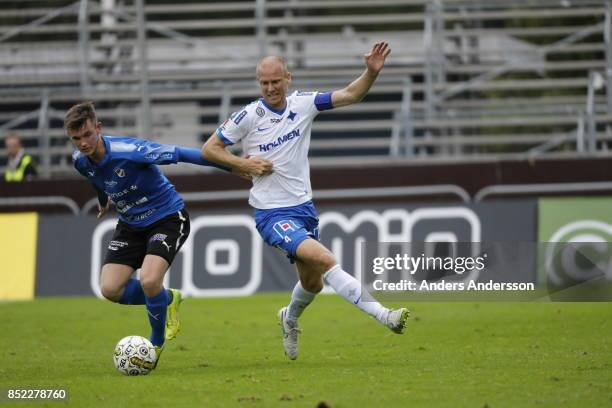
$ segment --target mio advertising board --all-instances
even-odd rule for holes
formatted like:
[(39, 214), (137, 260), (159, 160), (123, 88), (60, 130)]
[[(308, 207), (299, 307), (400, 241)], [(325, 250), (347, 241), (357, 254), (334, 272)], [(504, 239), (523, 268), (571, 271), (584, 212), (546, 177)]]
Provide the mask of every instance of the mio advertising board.
[[(385, 243), (427, 243), (432, 252), (427, 254), (450, 255), (464, 251), (476, 257), (494, 243), (535, 243), (537, 239), (537, 200), (513, 200), (470, 205), (456, 204), (411, 204), (391, 203), (318, 206), (321, 242), (333, 251), (342, 268), (367, 284), (364, 277), (373, 269), (364, 263), (364, 246)], [(256, 230), (251, 210), (222, 210), (202, 212), (191, 212), (191, 234), (173, 263), (165, 281), (166, 286), (181, 289), (186, 296), (202, 297), (221, 296), (244, 296), (263, 291), (291, 291), (297, 280), (296, 271), (282, 252), (265, 244)], [(35, 296), (95, 295), (100, 297), (99, 274), (116, 222), (112, 217), (101, 220), (90, 217), (56, 216), (39, 216), (38, 223)], [(497, 254), (496, 262), (505, 264), (506, 276), (487, 276), (486, 280), (533, 283), (536, 279), (536, 253), (527, 250), (521, 258), (512, 255)], [(418, 277), (436, 282), (452, 279), (444, 270), (420, 270)], [(419, 247), (411, 249), (415, 257), (424, 256), (426, 251)], [(476, 277), (471, 272), (451, 280), (460, 281)]]

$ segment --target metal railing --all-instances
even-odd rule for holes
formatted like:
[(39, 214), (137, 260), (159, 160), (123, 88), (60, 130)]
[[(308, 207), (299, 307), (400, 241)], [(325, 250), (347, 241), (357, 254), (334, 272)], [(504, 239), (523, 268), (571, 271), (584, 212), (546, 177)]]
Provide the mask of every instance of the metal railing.
[(612, 182), (585, 182), (581, 183), (556, 183), (534, 184), (500, 185), (487, 186), (478, 191), (474, 196), (473, 202), (481, 202), (487, 197), (494, 195), (508, 196), (513, 195), (537, 195), (555, 193), (573, 193), (596, 192), (608, 191), (612, 193)]
[[(457, 198), (466, 203), (470, 200), (469, 194), (461, 187), (454, 185), (433, 185), (429, 186), (417, 186), (395, 187), (340, 189), (318, 190), (312, 193), (315, 199), (377, 198), (435, 196), (445, 195)], [(206, 202), (236, 200), (243, 200), (245, 203), (249, 196), (249, 190), (229, 190), (227, 191), (193, 192), (181, 193), (181, 196), (185, 202)], [(81, 209), (80, 214), (85, 215), (97, 207), (98, 201), (97, 196), (86, 202)]]
[(68, 197), (58, 196), (36, 196), (34, 197), (0, 197), (0, 207), (37, 207), (60, 206), (65, 207), (71, 211), (75, 215), (80, 215), (80, 209), (76, 202)]
[[(93, 0), (80, 0), (56, 10), (46, 8), (7, 10), (8, 15), (33, 17), (34, 21), (20, 27), (0, 27), (0, 46), (33, 47), (20, 36), (45, 34), (45, 43), (64, 51), (66, 59), (32, 60), (33, 77), (18, 77), (20, 59), (0, 58), (0, 94), (5, 103), (40, 103), (38, 126), (28, 129), (25, 123), (34, 119), (25, 112), (0, 126), (0, 140), (3, 127), (38, 133), (38, 152), (44, 175), (64, 173), (67, 166), (56, 164), (57, 139), (55, 106), (92, 98), (111, 107), (131, 112), (132, 122), (106, 126), (110, 134), (116, 129), (147, 138), (156, 128), (155, 108), (169, 99), (205, 104), (196, 123), (206, 116), (207, 122), (189, 129), (198, 137), (209, 133), (247, 97), (257, 97), (257, 89), (252, 79), (252, 68), (259, 57), (269, 52), (285, 54), (296, 75), (295, 85), (311, 88), (344, 86), (363, 69), (361, 55), (373, 37), (393, 39), (393, 57), (371, 92), (373, 101), (328, 114), (332, 121), (316, 121), (312, 149), (337, 157), (367, 155), (385, 162), (385, 156), (396, 160), (462, 159), (473, 160), (506, 157), (529, 159), (566, 150), (577, 155), (600, 153), (612, 136), (612, 23), (610, 2), (586, 1), (559, 8), (557, 1), (484, 2), (403, 0), (308, 1), (269, 1), (143, 5), (140, 0), (127, 7), (108, 7)], [(548, 97), (551, 102), (532, 99), (523, 105), (489, 107), (506, 98), (490, 99), (478, 94), (522, 91), (544, 93), (548, 90), (564, 90), (566, 96)], [(482, 22), (509, 21), (524, 18), (546, 19), (575, 16), (579, 23), (562, 27), (544, 24), (539, 27), (496, 26)], [(537, 46), (528, 40), (509, 53), (497, 46), (489, 47), (482, 40), (494, 36), (506, 40), (552, 38), (548, 44)], [(548, 56), (601, 53), (606, 57), (578, 60), (545, 61)], [(537, 72), (541, 77), (529, 79), (499, 79), (510, 72)], [(588, 103), (564, 101), (586, 89)], [(239, 11), (239, 17), (221, 20), (216, 13)], [(568, 77), (547, 77), (546, 72), (578, 72)], [(315, 15), (312, 10), (335, 10), (334, 15)], [(593, 87), (597, 71), (606, 87)], [(222, 26), (235, 33), (221, 36), (216, 30)], [(603, 21), (586, 25), (585, 20), (598, 15)], [(490, 151), (496, 140), (506, 151)], [(303, 26), (315, 31), (319, 28), (333, 32), (301, 32)], [(218, 63), (228, 63), (230, 68), (214, 68)], [(124, 114), (108, 115), (110, 123)]]
[[(425, 121), (438, 122), (444, 108), (444, 102), (467, 91), (480, 89), (500, 76), (518, 69), (523, 70), (530, 61), (522, 56), (511, 58), (504, 64), (494, 67), (471, 78), (467, 81), (443, 85), (446, 71), (450, 65), (446, 59), (443, 44), (445, 36), (442, 14), (446, 11), (440, 0), (435, 0), (428, 5), (425, 29), (425, 46), (427, 50), (427, 67), (425, 79), (426, 90), (424, 94), (426, 103), (424, 114)], [(598, 136), (594, 108), (594, 90), (602, 88), (601, 84), (596, 86), (596, 79), (601, 77), (591, 70), (589, 74), (587, 104), (585, 111), (576, 114), (577, 128), (565, 134), (553, 135), (543, 143), (527, 150), (525, 158), (530, 159), (556, 148), (566, 142), (574, 142), (576, 151), (580, 153), (588, 152), (593, 154), (597, 149)], [(606, 1), (603, 21), (580, 29), (553, 43), (537, 47), (532, 51), (544, 59), (549, 55), (569, 47), (594, 34), (602, 34), (605, 43), (606, 87), (607, 112), (612, 113), (612, 2)], [(482, 4), (474, 3), (470, 5), (477, 11), (470, 16), (477, 18)], [(465, 44), (467, 40), (462, 30), (458, 30), (461, 44)], [(612, 133), (610, 121), (605, 122), (608, 135)], [(445, 7), (454, 8), (461, 7), (461, 3), (457, 4), (450, 3)], [(535, 64), (532, 69), (539, 70), (543, 69), (543, 64)], [(433, 130), (429, 129), (425, 131), (425, 136), (431, 136)], [(585, 128), (586, 132), (587, 148), (584, 148)], [(517, 84), (517, 89), (522, 85)]]

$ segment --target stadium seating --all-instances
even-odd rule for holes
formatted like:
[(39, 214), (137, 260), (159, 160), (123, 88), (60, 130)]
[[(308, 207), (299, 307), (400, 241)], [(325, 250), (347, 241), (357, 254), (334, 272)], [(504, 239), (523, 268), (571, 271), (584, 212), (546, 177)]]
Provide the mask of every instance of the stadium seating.
[[(311, 155), (313, 165), (411, 160), (489, 160), (493, 158), (572, 157), (588, 154), (607, 155), (612, 135), (612, 99), (605, 91), (611, 80), (605, 76), (606, 67), (612, 64), (612, 45), (603, 38), (607, 7), (600, 1), (498, 1), (350, 0), (197, 2), (146, 1), (147, 38), (147, 92), (151, 105), (151, 131), (145, 136), (163, 142), (199, 146), (225, 117), (259, 95), (253, 76), (254, 66), (262, 54), (275, 53), (285, 56), (294, 75), (293, 88), (329, 90), (344, 86), (363, 70), (362, 56), (375, 40), (389, 40), (394, 52), (373, 90), (363, 103), (321, 115), (314, 127)], [(137, 11), (134, 1), (4, 1), (0, 25), (0, 140), (8, 129), (16, 129), (25, 139), (28, 150), (39, 158), (46, 175), (75, 176), (69, 165), (70, 148), (62, 130), (63, 112), (72, 104), (87, 98), (95, 100), (107, 133), (143, 136), (141, 76)], [(6, 162), (4, 149), (0, 149), (0, 171)], [(181, 166), (178, 171), (194, 171)]]

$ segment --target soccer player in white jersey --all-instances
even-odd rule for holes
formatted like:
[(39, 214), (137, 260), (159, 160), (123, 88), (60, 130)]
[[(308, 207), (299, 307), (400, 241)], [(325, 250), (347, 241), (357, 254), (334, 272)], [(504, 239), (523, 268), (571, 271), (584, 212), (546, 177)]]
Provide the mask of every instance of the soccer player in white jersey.
[[(256, 76), (262, 96), (230, 117), (215, 131), (202, 148), (202, 153), (209, 160), (241, 172), (249, 165), (248, 161), (255, 157), (270, 160), (274, 166), (272, 172), (261, 176), (255, 175), (248, 203), (254, 208), (257, 229), (265, 242), (286, 252), (291, 262), (296, 263), (299, 279), (292, 293), (290, 304), (279, 311), (278, 316), (282, 328), (285, 353), (292, 360), (298, 358), (298, 319), (304, 310), (322, 289), (324, 281), (345, 299), (383, 324), (396, 333), (403, 332), (410, 311), (404, 308), (391, 310), (383, 306), (362, 290), (360, 282), (342, 269), (331, 252), (319, 242), (317, 213), (312, 202), (308, 157), (312, 123), (320, 111), (349, 105), (362, 101), (383, 67), (390, 50), (388, 43), (379, 41), (364, 57), (366, 69), (360, 76), (346, 87), (332, 92), (294, 92), (288, 95), (288, 88), (292, 78), (283, 59), (275, 56), (264, 57), (257, 65)], [(226, 147), (240, 141), (247, 158), (242, 158), (227, 152)]]

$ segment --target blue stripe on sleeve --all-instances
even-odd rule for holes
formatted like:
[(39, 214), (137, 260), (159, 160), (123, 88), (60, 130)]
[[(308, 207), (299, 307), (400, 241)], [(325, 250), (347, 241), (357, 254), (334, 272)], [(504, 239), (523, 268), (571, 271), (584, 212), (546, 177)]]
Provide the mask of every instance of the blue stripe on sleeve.
[(319, 111), (329, 110), (333, 108), (331, 95), (332, 97), (332, 92), (326, 92), (324, 93), (318, 93), (315, 98), (314, 102), (316, 107)]
[(221, 128), (217, 128), (216, 132), (218, 136), (223, 143), (227, 145), (233, 145), (234, 143), (232, 142), (224, 136), (221, 130)]

